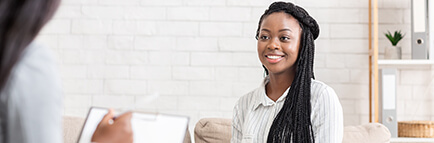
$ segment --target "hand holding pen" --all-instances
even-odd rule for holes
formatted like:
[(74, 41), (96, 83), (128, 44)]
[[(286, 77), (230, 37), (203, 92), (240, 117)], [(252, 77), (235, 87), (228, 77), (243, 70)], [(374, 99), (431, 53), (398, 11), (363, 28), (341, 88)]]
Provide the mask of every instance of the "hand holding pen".
[(114, 112), (111, 108), (109, 111), (103, 118), (97, 127), (92, 137), (92, 142), (105, 143), (133, 143), (133, 133), (131, 125), (132, 112), (127, 112), (119, 116), (114, 116)]

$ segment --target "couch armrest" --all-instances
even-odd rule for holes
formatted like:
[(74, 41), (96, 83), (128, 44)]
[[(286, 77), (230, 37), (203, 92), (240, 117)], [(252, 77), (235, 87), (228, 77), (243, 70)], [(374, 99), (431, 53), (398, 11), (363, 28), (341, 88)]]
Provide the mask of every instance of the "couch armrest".
[(369, 124), (365, 124), (357, 126), (347, 126), (344, 128), (344, 132), (343, 143), (388, 143), (390, 142), (391, 134), (387, 127), (379, 123), (367, 123)]
[(195, 143), (206, 143), (225, 142), (230, 142), (231, 136), (231, 130), (232, 128), (231, 123), (232, 123), (231, 119), (215, 118), (204, 118), (199, 120), (195, 127), (194, 132)]

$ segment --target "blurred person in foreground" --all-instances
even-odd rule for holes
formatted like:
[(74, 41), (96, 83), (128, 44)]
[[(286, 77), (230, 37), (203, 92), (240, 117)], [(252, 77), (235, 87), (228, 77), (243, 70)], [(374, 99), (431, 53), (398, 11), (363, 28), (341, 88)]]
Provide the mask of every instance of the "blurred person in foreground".
[[(59, 143), (63, 142), (62, 135), (62, 92), (60, 79), (55, 65), (55, 61), (47, 49), (32, 42), (46, 23), (51, 19), (59, 5), (60, 0), (2, 0), (0, 3), (0, 143)], [(98, 126), (92, 138), (92, 142), (127, 143), (133, 143), (133, 134), (131, 128), (131, 112), (121, 115), (114, 120), (113, 111), (110, 111), (103, 119)]]

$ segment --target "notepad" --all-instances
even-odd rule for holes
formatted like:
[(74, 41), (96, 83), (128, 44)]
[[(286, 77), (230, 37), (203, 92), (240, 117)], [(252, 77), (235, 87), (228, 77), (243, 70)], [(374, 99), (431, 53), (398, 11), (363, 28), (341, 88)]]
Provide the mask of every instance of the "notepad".
[[(172, 115), (164, 114), (142, 113), (138, 112), (133, 112), (131, 122), (132, 126), (134, 143), (182, 143), (184, 139), (188, 124), (189, 118), (185, 116)], [(108, 108), (92, 107), (89, 112), (87, 116), (86, 120), (82, 129), (78, 143), (90, 143), (93, 134), (95, 130), (99, 123), (102, 119), (108, 112)]]

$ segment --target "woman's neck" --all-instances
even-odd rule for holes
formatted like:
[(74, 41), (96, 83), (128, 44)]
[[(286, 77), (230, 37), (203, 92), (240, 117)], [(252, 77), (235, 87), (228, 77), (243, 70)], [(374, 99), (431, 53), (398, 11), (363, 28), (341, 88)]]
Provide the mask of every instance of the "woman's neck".
[(269, 75), (269, 79), (270, 79), (267, 85), (266, 86), (266, 92), (268, 97), (274, 101), (278, 101), (276, 100), (279, 99), (286, 90), (287, 89), (289, 88), (293, 81), (295, 76), (295, 72), (291, 72), (293, 73), (274, 74), (270, 73)]

